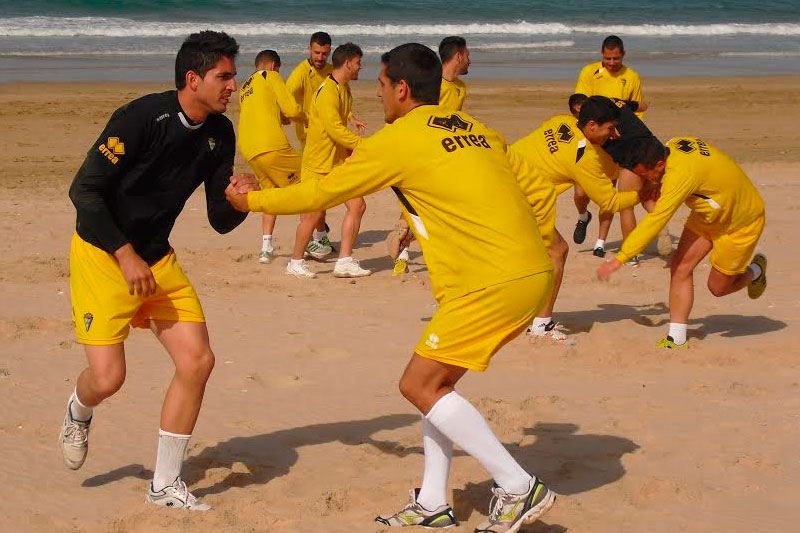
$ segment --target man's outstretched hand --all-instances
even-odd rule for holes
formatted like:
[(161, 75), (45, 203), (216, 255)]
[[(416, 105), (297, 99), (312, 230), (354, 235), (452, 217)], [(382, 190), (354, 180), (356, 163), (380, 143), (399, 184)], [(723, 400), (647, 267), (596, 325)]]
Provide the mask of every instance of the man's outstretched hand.
[(255, 175), (249, 174), (236, 174), (231, 176), (229, 184), (225, 191), (226, 198), (233, 207), (239, 211), (244, 212), (250, 212), (246, 198), (248, 192), (260, 190), (260, 186), (258, 180)]

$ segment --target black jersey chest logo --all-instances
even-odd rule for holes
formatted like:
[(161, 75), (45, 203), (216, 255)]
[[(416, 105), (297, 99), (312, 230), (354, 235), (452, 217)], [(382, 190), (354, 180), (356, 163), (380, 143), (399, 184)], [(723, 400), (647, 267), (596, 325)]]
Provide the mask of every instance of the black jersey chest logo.
[(570, 143), (574, 139), (575, 135), (571, 128), (565, 123), (561, 123), (557, 130), (557, 138), (558, 142), (565, 143)]
[(428, 125), (430, 127), (442, 129), (452, 132), (455, 132), (459, 130), (467, 131), (467, 132), (471, 131), (473, 127), (473, 123), (465, 120), (457, 114), (453, 114), (448, 117), (439, 117), (433, 116), (429, 118)]

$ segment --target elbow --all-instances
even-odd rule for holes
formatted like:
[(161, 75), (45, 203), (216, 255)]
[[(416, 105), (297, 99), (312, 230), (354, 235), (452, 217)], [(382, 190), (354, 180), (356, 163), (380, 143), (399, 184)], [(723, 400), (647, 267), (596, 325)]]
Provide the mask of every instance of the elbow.
[(215, 231), (220, 234), (226, 234), (232, 231), (242, 223), (247, 218), (247, 213), (239, 213), (237, 212), (235, 216), (225, 220), (221, 220), (209, 219), (210, 224)]

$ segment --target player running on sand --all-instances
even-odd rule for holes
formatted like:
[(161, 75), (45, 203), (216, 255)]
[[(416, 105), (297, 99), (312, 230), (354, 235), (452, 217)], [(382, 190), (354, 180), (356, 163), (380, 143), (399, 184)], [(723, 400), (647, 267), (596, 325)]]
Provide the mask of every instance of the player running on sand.
[(637, 145), (634, 171), (646, 182), (660, 186), (660, 195), (652, 212), (645, 216), (625, 240), (618, 255), (599, 266), (597, 276), (604, 281), (623, 264), (645, 247), (666, 224), (683, 203), (691, 210), (671, 263), (670, 298), (670, 323), (667, 335), (657, 346), (667, 348), (687, 347), (686, 337), (687, 325), (694, 298), (693, 272), (702, 259), (711, 251), (711, 268), (706, 285), (714, 296), (723, 296), (747, 287), (750, 298), (759, 298), (766, 288), (766, 257), (762, 254), (753, 255), (765, 223), (764, 203), (753, 183), (739, 166), (722, 151), (695, 137), (679, 137), (671, 140), (664, 146), (654, 138), (642, 139)]
[(189, 35), (177, 54), (175, 69), (177, 90), (144, 96), (116, 110), (90, 151), (70, 187), (70, 197), (77, 209), (77, 228), (72, 240), (70, 259), (70, 282), (75, 333), (84, 346), (89, 365), (78, 377), (76, 389), (69, 399), (59, 440), (65, 464), (71, 469), (80, 469), (87, 455), (89, 430), (94, 408), (121, 388), (126, 374), (124, 342), (131, 326), (150, 327), (175, 363), (175, 372), (163, 402), (154, 476), (146, 500), (159, 505), (205, 511), (211, 508), (190, 494), (180, 475), (184, 454), (201, 406), (205, 387), (214, 363), (203, 311), (194, 288), (179, 265), (167, 238), (187, 199), (202, 182), (205, 186), (209, 223), (220, 233), (230, 232), (246, 218), (226, 202), (224, 192), (230, 182), (235, 152), (235, 138), (232, 124), (223, 114), (235, 89), (237, 41), (223, 33), (206, 31)]
[[(284, 213), (321, 209), (392, 186), (422, 247), (439, 308), (423, 334), (400, 381), (400, 392), (422, 412), (425, 470), (421, 489), (412, 492), (412, 501), (399, 512), (375, 519), (385, 525), (404, 526), (450, 527), (458, 523), (446, 499), (447, 482), (454, 444), (473, 456), (488, 470), (496, 482), (488, 520), (477, 528), (476, 532), (513, 532), (547, 512), (556, 497), (540, 480), (527, 473), (509, 454), (474, 407), (453, 389), (467, 370), (484, 371), (495, 353), (504, 345), (524, 331), (538, 308), (546, 303), (552, 286), (552, 265), (543, 246), (534, 215), (509, 166), (502, 136), (465, 114), (442, 111), (438, 106), (442, 65), (433, 51), (420, 44), (405, 44), (382, 56), (378, 95), (382, 98), (387, 126), (359, 144), (351, 157), (324, 180), (304, 181), (296, 187), (238, 194), (254, 181), (238, 180), (228, 188), (229, 199), (239, 210)], [(475, 246), (463, 246), (463, 236), (468, 235)]]

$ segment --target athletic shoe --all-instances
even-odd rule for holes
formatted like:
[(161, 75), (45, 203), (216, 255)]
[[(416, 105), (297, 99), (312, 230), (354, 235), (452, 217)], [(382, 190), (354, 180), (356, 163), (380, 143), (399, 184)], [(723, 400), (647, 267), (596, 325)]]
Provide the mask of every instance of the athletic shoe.
[(489, 519), (475, 528), (475, 533), (516, 533), (523, 524), (529, 524), (534, 522), (548, 511), (554, 503), (556, 498), (555, 494), (551, 491), (540, 481), (534, 478), (530, 481), (529, 490), (522, 495), (509, 494), (496, 485), (491, 489), (494, 495), (490, 507)]
[(592, 252), (594, 256), (602, 258), (605, 257), (606, 252), (605, 251), (603, 247), (596, 247)]
[[(325, 247), (330, 247), (332, 253), (337, 251), (335, 247), (334, 247), (327, 234), (322, 237), (318, 241), (321, 245)], [(326, 227), (327, 229), (327, 224)]]
[(399, 258), (395, 259), (393, 269), (393, 276), (402, 275), (409, 272), (408, 265), (408, 261), (405, 259)]
[(397, 259), (402, 249), (407, 248), (413, 239), (413, 235), (409, 230), (404, 221), (397, 221), (394, 226), (393, 230), (388, 235), (385, 243), (390, 256), (393, 260)]
[(459, 525), (454, 515), (453, 509), (446, 504), (439, 507), (432, 511), (426, 509), (416, 502), (416, 498), (421, 490), (418, 488), (410, 491), (411, 501), (398, 512), (387, 516), (379, 516), (375, 518), (375, 521), (384, 525), (404, 527), (411, 526), (419, 526), (426, 529), (442, 529), (451, 528)]
[(287, 265), (286, 272), (287, 274), (302, 278), (316, 278), (316, 273), (315, 273), (309, 269), (305, 261), (303, 261), (298, 265), (294, 265), (291, 260)]
[[(314, 240), (312, 239), (307, 246), (305, 253), (310, 256), (316, 259), (323, 259), (332, 253), (332, 248), (329, 244), (327, 245), (320, 241)], [(323, 237), (323, 239), (327, 239), (327, 237)]]
[(91, 418), (85, 422), (75, 420), (71, 414), (70, 403), (67, 407), (59, 437), (60, 444), (64, 465), (73, 470), (77, 470), (84, 464), (88, 451), (88, 440)]
[(688, 348), (689, 344), (688, 341), (681, 344), (676, 344), (671, 336), (669, 335), (657, 342), (656, 346), (661, 348), (674, 349), (681, 349)]
[(352, 259), (345, 263), (337, 262), (334, 268), (333, 275), (340, 278), (352, 278), (363, 277), (371, 275), (372, 271), (368, 269), (364, 269), (360, 267), (359, 263), (356, 259)]
[(642, 257), (641, 254), (638, 254), (625, 263), (625, 265), (633, 268), (637, 268), (640, 267), (640, 261)]
[(559, 329), (559, 324), (551, 320), (549, 323), (538, 326), (535, 329), (532, 325), (528, 327), (527, 332), (535, 337), (543, 338), (548, 337), (552, 340), (557, 341), (562, 341), (566, 340), (566, 334)]
[(573, 239), (574, 243), (578, 244), (582, 244), (585, 240), (586, 236), (587, 227), (592, 219), (592, 213), (587, 211), (588, 217), (586, 221), (578, 220), (575, 227), (573, 234)]
[(657, 241), (657, 251), (658, 255), (662, 257), (666, 257), (670, 255), (672, 251), (672, 240), (670, 235), (666, 227), (659, 233)]
[(179, 476), (174, 483), (157, 492), (153, 490), (153, 486), (151, 482), (147, 496), (145, 501), (161, 506), (175, 508), (182, 508), (194, 511), (211, 511), (211, 506), (204, 503), (189, 492), (185, 482), (184, 483)]
[(262, 250), (259, 255), (258, 259), (259, 263), (266, 264), (267, 264), (271, 263), (274, 258), (273, 252), (272, 250), (266, 251)]
[(753, 258), (752, 263), (754, 263), (761, 267), (762, 273), (758, 278), (753, 279), (747, 287), (748, 295), (751, 299), (756, 299), (760, 297), (766, 289), (767, 285), (766, 269), (767, 267), (767, 259), (765, 255), (758, 252)]

